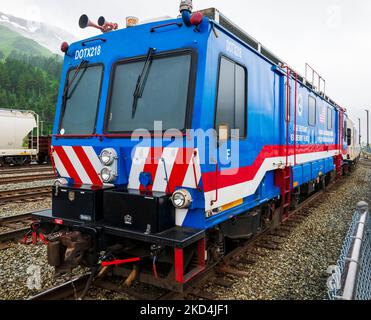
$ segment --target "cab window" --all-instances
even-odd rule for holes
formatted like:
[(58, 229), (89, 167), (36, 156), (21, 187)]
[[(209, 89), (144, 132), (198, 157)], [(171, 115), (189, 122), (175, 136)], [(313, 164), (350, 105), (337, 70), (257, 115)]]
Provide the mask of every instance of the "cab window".
[(308, 122), (310, 126), (315, 126), (316, 124), (316, 100), (314, 97), (310, 96), (309, 95), (308, 106)]
[(239, 137), (246, 137), (246, 129), (247, 89), (247, 73), (245, 68), (229, 59), (222, 57), (220, 63), (216, 111), (215, 125), (216, 129), (221, 125), (227, 125), (229, 129), (239, 129)]
[(60, 134), (92, 134), (95, 130), (95, 124), (99, 101), (101, 84), (103, 72), (103, 65), (95, 65), (91, 66), (87, 65), (72, 69), (68, 73), (63, 96), (62, 112), (60, 126)]

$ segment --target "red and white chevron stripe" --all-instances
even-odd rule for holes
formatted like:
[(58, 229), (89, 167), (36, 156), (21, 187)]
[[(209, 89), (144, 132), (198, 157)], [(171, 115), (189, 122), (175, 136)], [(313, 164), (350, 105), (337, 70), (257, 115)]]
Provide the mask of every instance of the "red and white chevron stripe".
[[(197, 150), (192, 148), (161, 148), (137, 147), (134, 152), (129, 178), (128, 188), (130, 189), (172, 193), (176, 187), (184, 187), (195, 188), (198, 186), (201, 176), (201, 172)], [(140, 184), (139, 178), (140, 172), (146, 172), (151, 174), (152, 180), (152, 185), (145, 187)]]
[(97, 186), (102, 186), (103, 184), (99, 174), (103, 167), (93, 147), (87, 146), (54, 146), (52, 155), (56, 169), (60, 176), (66, 178), (72, 178), (75, 184), (85, 184)]

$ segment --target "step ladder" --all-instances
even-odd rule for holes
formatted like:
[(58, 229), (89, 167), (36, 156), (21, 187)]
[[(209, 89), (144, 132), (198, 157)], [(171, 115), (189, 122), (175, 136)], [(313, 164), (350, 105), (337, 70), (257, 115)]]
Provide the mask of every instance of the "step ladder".
[(275, 184), (280, 188), (282, 201), (281, 202), (281, 207), (282, 219), (283, 221), (287, 219), (288, 218), (291, 205), (291, 171), (291, 167), (288, 167), (288, 166), (283, 169), (276, 170), (275, 173)]
[(340, 154), (335, 156), (335, 164), (337, 176), (342, 176), (342, 155)]

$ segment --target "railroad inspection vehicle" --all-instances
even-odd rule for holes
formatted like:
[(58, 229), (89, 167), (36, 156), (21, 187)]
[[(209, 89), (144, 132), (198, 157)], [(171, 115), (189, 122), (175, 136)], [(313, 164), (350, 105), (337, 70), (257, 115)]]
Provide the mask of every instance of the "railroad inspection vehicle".
[(349, 121), (346, 111), (324, 93), (324, 80), (308, 66), (308, 71), (313, 77), (312, 81), (302, 76), (214, 8), (192, 13), (192, 1), (181, 1), (180, 17), (141, 24), (131, 17), (126, 28), (119, 29), (117, 24), (107, 22), (102, 16), (96, 25), (84, 14), (79, 21), (81, 27), (91, 26), (101, 30), (103, 34), (71, 44), (63, 43), (61, 48), (65, 55), (52, 141), (52, 159), (58, 175), (52, 194), (52, 209), (36, 214), (43, 232), (49, 234), (48, 261), (59, 272), (67, 271), (82, 263), (97, 267), (100, 273), (108, 272), (125, 276), (128, 284), (135, 280), (180, 292), (242, 239), (247, 239), (268, 228), (272, 228), (287, 218), (291, 208), (342, 173), (347, 160), (348, 144), (345, 124)]

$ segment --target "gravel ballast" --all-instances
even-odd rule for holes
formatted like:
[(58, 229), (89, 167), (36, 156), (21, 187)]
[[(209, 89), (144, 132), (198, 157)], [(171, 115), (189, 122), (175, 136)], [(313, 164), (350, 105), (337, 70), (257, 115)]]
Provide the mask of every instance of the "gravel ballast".
[(310, 215), (302, 221), (284, 241), (279, 251), (269, 250), (262, 248), (257, 249), (263, 256), (259, 257), (254, 265), (241, 265), (241, 270), (246, 271), (250, 276), (236, 278), (232, 276), (227, 276), (236, 283), (228, 290), (210, 284), (207, 289), (217, 294), (219, 299), (249, 299), (280, 300), (284, 299), (301, 300), (321, 300), (327, 298), (327, 291), (326, 282), (328, 277), (326, 270), (331, 265), (335, 265), (339, 257), (345, 236), (348, 230), (351, 219), (355, 211), (356, 206), (359, 201), (365, 200), (371, 203), (371, 167), (360, 164), (354, 173), (346, 178), (342, 185), (322, 196), (320, 203), (314, 208), (310, 210)]
[(16, 179), (14, 184), (10, 184), (0, 185), (0, 191), (3, 191), (16, 190), (29, 188), (40, 187), (52, 186), (55, 179), (50, 179), (52, 180), (45, 180), (29, 182), (17, 183)]

